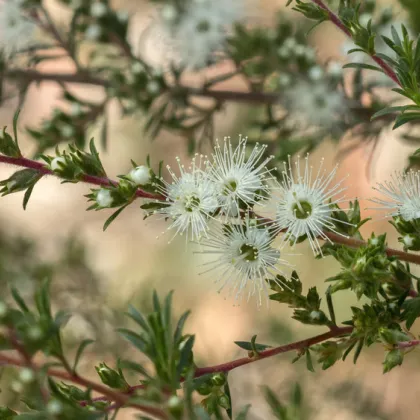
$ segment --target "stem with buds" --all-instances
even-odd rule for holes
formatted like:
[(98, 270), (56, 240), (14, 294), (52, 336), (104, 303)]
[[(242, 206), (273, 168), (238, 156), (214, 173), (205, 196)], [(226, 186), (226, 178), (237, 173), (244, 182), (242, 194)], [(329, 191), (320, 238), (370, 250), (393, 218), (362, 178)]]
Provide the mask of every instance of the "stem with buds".
[[(40, 162), (21, 157), (12, 157), (0, 155), (0, 163), (4, 163), (32, 169), (37, 171), (43, 175), (52, 175), (60, 178), (60, 175), (56, 173)], [(366, 245), (365, 241), (354, 238), (347, 237), (331, 232), (326, 231), (324, 234), (331, 242), (345, 245), (354, 248), (359, 248)], [(415, 254), (402, 251), (391, 248), (386, 248), (386, 254), (391, 257), (392, 256), (398, 257), (400, 260), (420, 265), (420, 255)], [(103, 178), (89, 175), (83, 175), (79, 180), (86, 183), (104, 187), (114, 186), (118, 185), (118, 182), (107, 178)], [(163, 201), (166, 198), (161, 195), (149, 193), (138, 188), (136, 192), (136, 197)], [(414, 290), (410, 290), (410, 296), (416, 297), (418, 293)]]

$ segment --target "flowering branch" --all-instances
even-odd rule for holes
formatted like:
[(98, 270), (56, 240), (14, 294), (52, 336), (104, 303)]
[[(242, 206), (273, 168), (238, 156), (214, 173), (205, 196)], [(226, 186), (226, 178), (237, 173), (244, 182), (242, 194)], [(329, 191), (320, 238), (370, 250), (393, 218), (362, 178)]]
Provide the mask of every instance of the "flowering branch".
[[(0, 163), (10, 164), (27, 168), (32, 169), (37, 171), (43, 175), (51, 175), (61, 178), (58, 174), (53, 171), (49, 169), (43, 164), (39, 162), (22, 157), (17, 158), (0, 155)], [(89, 175), (84, 174), (81, 177), (80, 181), (90, 184), (106, 187), (113, 186), (117, 186), (118, 182), (105, 178)], [(147, 192), (137, 188), (136, 197), (140, 198), (157, 199), (163, 199), (163, 197), (157, 194), (152, 194)]]
[[(327, 12), (330, 21), (350, 38), (353, 37), (351, 32), (345, 25), (341, 20), (328, 6), (324, 4), (323, 0), (311, 0), (321, 8)], [(393, 70), (383, 59), (379, 57), (375, 54), (370, 54), (371, 58), (379, 65), (387, 76), (400, 86), (402, 85), (398, 78), (396, 73)]]
[[(61, 178), (60, 175), (48, 168), (43, 164), (39, 162), (22, 157), (18, 157), (18, 158), (0, 155), (0, 163), (4, 163), (36, 170), (43, 175), (52, 175)], [(348, 246), (352, 248), (359, 248), (366, 245), (365, 241), (355, 238), (349, 238), (332, 232), (324, 231), (323, 234), (334, 243), (337, 243)], [(394, 256), (399, 258), (400, 260), (420, 265), (420, 255), (406, 252), (391, 248), (386, 248), (386, 254), (389, 256)], [(86, 183), (104, 187), (113, 186), (117, 186), (119, 182), (109, 179), (85, 174), (81, 176), (80, 181)], [(139, 188), (136, 191), (136, 197), (158, 200), (165, 200), (162, 194), (152, 194)], [(417, 296), (417, 292), (416, 293), (414, 290), (410, 291), (410, 296)], [(272, 222), (268, 219), (264, 219), (267, 223)]]

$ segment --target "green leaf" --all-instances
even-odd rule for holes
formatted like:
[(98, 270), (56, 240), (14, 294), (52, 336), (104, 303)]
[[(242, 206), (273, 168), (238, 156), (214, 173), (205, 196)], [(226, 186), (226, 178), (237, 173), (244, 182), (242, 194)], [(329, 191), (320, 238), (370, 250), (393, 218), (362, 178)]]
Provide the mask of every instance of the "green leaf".
[(226, 408), (226, 412), (228, 416), (229, 419), (232, 420), (233, 413), (232, 410), (232, 403), (230, 390), (229, 385), (227, 380), (224, 386), (224, 392), (226, 396), (228, 399), (229, 404), (229, 408)]
[(381, 68), (371, 65), (363, 63), (349, 63), (345, 65), (344, 64), (343, 68), (348, 68), (363, 69), (377, 71), (383, 73), (383, 71)]
[(248, 351), (253, 351), (253, 349), (256, 349), (257, 351), (258, 352), (266, 350), (267, 348), (271, 348), (272, 346), (261, 344), (249, 342), (243, 341), (235, 341), (234, 344), (235, 344), (241, 348)]
[(122, 212), (130, 203), (128, 203), (120, 208), (116, 211), (108, 218), (104, 224), (103, 229), (104, 232), (109, 226)]
[[(399, 112), (402, 112), (411, 107), (409, 106), (395, 106), (393, 107), (388, 107), (381, 110), (377, 112), (371, 117), (371, 121), (372, 121), (380, 117), (385, 115), (392, 114)], [(414, 108), (418, 109), (419, 108), (414, 106)]]
[(35, 184), (31, 186), (26, 190), (26, 191), (24, 195), (23, 204), (23, 209), (26, 210), (27, 205), (29, 201), (31, 195), (33, 191)]
[(120, 360), (118, 363), (118, 367), (122, 369), (127, 369), (136, 372), (149, 379), (153, 379), (151, 377), (143, 366), (137, 363), (127, 360)]
[(20, 107), (19, 109), (17, 109), (14, 115), (13, 120), (13, 125), (14, 139), (17, 146), (18, 146), (17, 126), (19, 116), (21, 109), (20, 111)]
[(393, 127), (393, 131), (394, 130), (409, 122), (417, 120), (420, 120), (420, 112), (412, 112), (410, 113), (405, 113), (399, 116), (396, 121)]
[(416, 297), (416, 298), (406, 300), (403, 304), (402, 309), (403, 309), (402, 318), (402, 319), (406, 321), (406, 327), (409, 331), (410, 330), (415, 321), (419, 316), (420, 318), (420, 297)]
[(247, 405), (241, 409), (241, 411), (236, 415), (235, 420), (246, 420), (248, 415), (251, 404), (249, 404)]
[(77, 350), (74, 362), (72, 369), (74, 373), (76, 372), (77, 368), (77, 366), (79, 362), (84, 350), (86, 349), (88, 345), (92, 344), (96, 340), (88, 339), (84, 339), (80, 344)]
[(279, 419), (283, 420), (287, 420), (288, 419), (287, 414), (287, 407), (284, 406), (270, 388), (264, 385), (263, 390), (264, 396), (272, 411), (275, 416)]
[(11, 293), (13, 298), (17, 304), (21, 309), (24, 312), (29, 313), (30, 311), (24, 300), (21, 296), (18, 291), (15, 287), (12, 287), (11, 289)]
[(306, 359), (306, 364), (307, 368), (309, 371), (314, 373), (315, 371), (313, 365), (311, 354), (309, 349), (306, 349), (305, 353)]

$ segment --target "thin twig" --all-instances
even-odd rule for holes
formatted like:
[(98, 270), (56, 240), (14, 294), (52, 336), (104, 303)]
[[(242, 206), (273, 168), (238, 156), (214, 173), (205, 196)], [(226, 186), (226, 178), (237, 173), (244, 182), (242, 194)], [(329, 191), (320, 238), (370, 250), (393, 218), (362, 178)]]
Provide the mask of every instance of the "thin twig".
[[(339, 16), (334, 13), (328, 6), (324, 4), (323, 0), (311, 0), (321, 8), (327, 12), (330, 21), (338, 28), (350, 38), (353, 38), (351, 31), (346, 27), (339, 17)], [(401, 87), (402, 87), (401, 83), (398, 78), (397, 75), (389, 65), (381, 58), (374, 54), (369, 54), (370, 57), (381, 67), (385, 74)]]
[[(65, 371), (53, 368), (49, 368), (46, 372), (50, 376), (54, 377), (80, 385), (93, 390), (107, 397), (108, 400), (117, 402), (121, 406), (131, 407), (137, 409), (161, 419), (166, 419), (168, 418), (166, 414), (163, 410), (157, 408), (146, 406), (129, 402), (130, 396), (113, 390), (103, 385), (91, 381), (76, 374), (71, 374)], [(0, 363), (15, 366), (22, 367), (26, 366), (26, 361), (5, 354), (1, 351), (0, 356)], [(43, 366), (37, 366), (38, 370)]]

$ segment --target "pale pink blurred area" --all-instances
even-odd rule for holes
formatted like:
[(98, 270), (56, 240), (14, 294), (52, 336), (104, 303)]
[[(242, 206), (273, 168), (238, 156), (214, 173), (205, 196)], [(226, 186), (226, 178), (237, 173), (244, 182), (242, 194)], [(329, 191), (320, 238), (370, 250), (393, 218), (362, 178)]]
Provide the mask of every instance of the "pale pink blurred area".
[[(258, 310), (254, 301), (237, 304), (225, 292), (217, 293), (218, 285), (208, 276), (200, 275), (200, 260), (194, 253), (194, 247), (180, 238), (168, 244), (171, 234), (161, 234), (167, 228), (164, 220), (144, 219), (138, 203), (134, 203), (103, 233), (102, 226), (113, 210), (85, 212), (88, 204), (83, 195), (90, 193), (87, 185), (61, 184), (54, 177), (45, 177), (35, 188), (26, 211), (22, 209), (23, 194), (14, 194), (0, 199), (0, 222), (8, 231), (26, 235), (37, 240), (43, 258), (53, 258), (57, 252), (57, 244), (70, 234), (75, 234), (85, 242), (92, 267), (102, 276), (108, 304), (115, 308), (122, 308), (143, 291), (149, 296), (154, 287), (162, 296), (173, 289), (175, 310), (179, 314), (188, 309), (193, 311), (186, 331), (196, 334), (196, 360), (199, 365), (213, 365), (246, 355), (232, 342), (249, 340), (254, 334), (258, 334), (258, 341), (273, 340), (273, 335), (268, 334), (268, 324), (276, 319), (280, 336), (285, 330), (292, 330), (295, 341), (321, 333), (322, 329), (300, 325), (291, 319), (292, 310), (272, 302), (268, 310), (264, 305)], [(415, 420), (420, 390), (417, 386), (419, 352), (415, 351), (407, 356), (403, 366), (383, 376), (382, 371), (383, 350), (378, 344), (375, 349), (365, 351), (355, 366), (350, 359), (339, 363), (324, 373), (318, 367), (316, 375), (307, 371), (302, 360), (295, 365), (289, 363), (296, 354), (286, 354), (234, 370), (229, 376), (235, 409), (252, 402), (251, 420), (272, 418), (263, 399), (260, 387), (265, 384), (284, 397), (294, 381), (302, 384), (309, 405), (314, 405), (314, 420), (358, 420), (347, 405), (332, 397), (330, 391), (344, 381), (353, 381), (381, 400), (385, 411), (395, 414), (392, 419)], [(311, 157), (315, 166), (323, 156), (331, 170), (339, 160), (338, 178), (346, 177), (347, 197), (361, 199), (362, 216), (377, 219), (362, 228), (363, 236), (368, 237), (372, 231), (389, 234), (390, 245), (399, 247), (395, 233), (381, 212), (368, 209), (373, 185), (388, 178), (393, 171), (403, 169), (413, 148), (402, 143), (390, 127), (383, 132), (372, 154), (372, 144), (363, 144), (348, 154), (339, 153), (358, 139), (348, 136), (338, 148), (332, 141), (326, 141)], [(111, 102), (107, 108), (109, 119), (109, 139), (107, 149), (99, 147), (101, 158), (110, 178), (129, 172), (131, 159), (142, 164), (149, 153), (155, 166), (161, 158), (172, 167), (176, 164), (175, 155), (187, 160), (185, 139), (164, 132), (152, 142), (143, 131), (145, 116), (140, 114), (122, 120), (117, 103)], [(127, 1), (120, 0), (113, 3), (128, 10), (132, 19), (130, 38), (138, 51), (150, 62), (159, 65), (164, 55), (166, 43), (155, 26), (158, 12), (147, 2), (135, 0)], [(46, 81), (39, 87), (32, 85), (21, 114), (19, 137), (23, 152), (29, 154), (34, 151), (33, 143), (25, 132), (25, 126), (37, 127), (52, 111), (55, 106), (63, 106), (58, 85)], [(294, 262), (306, 289), (316, 285), (322, 295), (327, 286), (322, 280), (336, 274), (341, 268), (331, 257), (315, 261), (306, 243), (300, 247)], [(326, 23), (314, 31), (311, 41), (318, 49), (322, 61), (340, 57), (339, 49), (344, 37)], [(216, 117), (216, 134), (220, 139), (227, 133), (244, 134), (246, 123), (242, 120), (244, 105), (228, 104)], [(258, 1), (258, 12), (250, 15), (250, 22), (273, 22), (273, 13), (287, 1), (279, 1)], [(350, 317), (350, 305), (362, 305), (349, 293), (343, 292), (334, 297), (339, 321)], [(229, 71), (231, 63), (223, 63), (198, 74), (189, 74), (186, 78), (189, 84), (198, 86), (208, 77)], [(70, 91), (99, 102), (104, 98), (101, 89), (74, 84)], [(39, 66), (39, 70), (60, 73), (75, 70), (69, 60), (58, 60)], [(17, 102), (13, 100), (0, 109), (0, 124), (10, 127)], [(219, 85), (220, 89), (246, 90), (247, 86), (240, 77)], [(67, 12), (52, 1), (48, 2), (55, 18), (65, 21)], [(0, 166), (0, 179), (5, 179), (15, 168)], [(133, 413), (127, 412), (117, 418), (125, 419), (134, 418)], [(86, 375), (94, 377), (94, 369), (87, 367)], [(91, 130), (92, 136), (98, 137), (98, 126)]]

